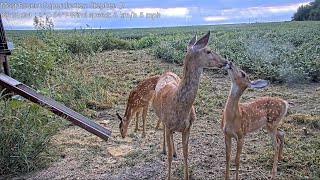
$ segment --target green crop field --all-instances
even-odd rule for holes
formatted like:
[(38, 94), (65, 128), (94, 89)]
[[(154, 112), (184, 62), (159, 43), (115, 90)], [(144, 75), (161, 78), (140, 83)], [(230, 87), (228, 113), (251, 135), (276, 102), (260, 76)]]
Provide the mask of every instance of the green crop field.
[[(291, 102), (288, 114), (280, 127), (286, 131), (283, 159), (278, 166), (278, 179), (320, 179), (320, 26), (320, 22), (308, 22), (290, 22), (200, 26), (129, 29), (85, 29), (41, 31), (6, 31), (6, 37), (16, 45), (9, 59), (12, 76), (45, 95), (93, 119), (113, 132), (113, 138), (106, 142), (35, 105), (25, 100), (17, 98), (6, 101), (2, 92), (0, 103), (0, 178), (39, 179), (164, 179), (166, 175), (166, 156), (162, 154), (162, 131), (154, 128), (157, 118), (150, 106), (147, 118), (147, 137), (142, 139), (140, 130), (136, 134), (130, 126), (128, 137), (122, 139), (119, 132), (119, 121), (115, 115), (115, 112), (124, 113), (129, 92), (139, 81), (149, 76), (171, 71), (182, 77), (182, 66), (187, 44), (194, 34), (201, 36), (211, 30), (209, 48), (239, 65), (252, 79), (261, 78), (271, 81), (270, 87), (259, 90), (249, 90), (244, 93), (241, 102), (260, 96), (278, 96)], [(195, 103), (197, 119), (191, 129), (189, 158), (191, 179), (223, 179), (225, 170), (225, 157), (223, 133), (220, 127), (220, 116), (228, 95), (230, 83), (225, 70), (204, 70)], [(240, 177), (244, 179), (270, 179), (273, 155), (272, 142), (265, 130), (260, 130), (247, 137), (241, 157)], [(173, 176), (177, 179), (183, 178), (181, 135), (177, 132), (174, 136), (178, 154), (173, 164)]]

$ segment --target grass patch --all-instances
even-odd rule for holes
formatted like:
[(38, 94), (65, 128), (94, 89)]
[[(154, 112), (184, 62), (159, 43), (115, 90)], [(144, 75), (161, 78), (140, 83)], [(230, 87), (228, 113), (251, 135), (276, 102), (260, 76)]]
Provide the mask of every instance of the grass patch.
[[(179, 179), (183, 179), (184, 175), (184, 167), (183, 162), (179, 161), (180, 162), (176, 162), (180, 164), (175, 167), (173, 166), (175, 168), (172, 168), (173, 174), (174, 177), (178, 177)], [(192, 179), (193, 179), (194, 170), (194, 166), (189, 166), (188, 168), (189, 178)]]
[[(286, 173), (284, 174), (291, 175), (287, 178), (302, 179), (318, 179), (320, 174), (320, 167), (318, 166), (320, 163), (320, 133), (318, 125), (319, 121), (319, 116), (314, 116), (307, 114), (296, 113), (289, 116), (286, 120), (284, 124), (282, 125), (285, 130), (285, 138), (283, 156), (285, 158), (281, 161), (279, 161), (278, 168), (279, 174)], [(271, 141), (264, 146), (269, 147), (267, 151), (263, 150), (264, 153), (259, 153), (253, 156), (250, 160), (256, 163), (265, 168), (265, 170), (271, 170), (272, 168), (274, 151), (273, 150)]]
[(320, 116), (318, 115), (314, 115), (298, 113), (290, 116), (292, 119), (291, 121), (296, 124), (299, 125), (304, 125), (310, 128), (316, 129), (320, 130)]
[(39, 106), (38, 105), (22, 101), (14, 100), (4, 101), (0, 100), (0, 168), (0, 175), (10, 175), (29, 172), (38, 167), (44, 162), (39, 160), (41, 160), (42, 154), (46, 152), (48, 143), (51, 137), (58, 129), (60, 122), (59, 118), (48, 112)]

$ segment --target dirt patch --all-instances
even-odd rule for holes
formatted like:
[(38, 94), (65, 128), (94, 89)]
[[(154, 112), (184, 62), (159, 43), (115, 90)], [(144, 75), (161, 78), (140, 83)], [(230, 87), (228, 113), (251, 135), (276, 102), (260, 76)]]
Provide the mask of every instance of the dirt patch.
[[(157, 118), (150, 107), (147, 117), (147, 138), (141, 138), (142, 131), (133, 132), (135, 121), (131, 122), (131, 127), (128, 132), (128, 137), (122, 139), (119, 132), (119, 121), (115, 115), (116, 112), (124, 113), (127, 96), (130, 90), (137, 82), (147, 76), (162, 73), (166, 71), (172, 71), (181, 76), (182, 67), (167, 63), (155, 58), (144, 51), (120, 51), (116, 50), (99, 54), (93, 57), (89, 57), (92, 63), (79, 68), (92, 77), (97, 76), (114, 80), (117, 84), (110, 84), (113, 89), (108, 89), (108, 93), (117, 97), (117, 103), (110, 109), (100, 110), (95, 121), (106, 127), (112, 131), (112, 138), (106, 142), (78, 127), (74, 126), (64, 129), (54, 136), (50, 145), (51, 149), (58, 151), (54, 161), (45, 168), (14, 179), (121, 179), (166, 179), (166, 156), (162, 154), (162, 130), (155, 129)], [(201, 79), (200, 87), (195, 104), (197, 115), (197, 119), (191, 129), (189, 149), (189, 170), (191, 179), (223, 179), (225, 170), (225, 151), (223, 134), (220, 128), (220, 115), (229, 91), (229, 79), (224, 75), (215, 73), (211, 71), (205, 71)], [(266, 132), (262, 130), (248, 136), (241, 156), (240, 175), (241, 179), (269, 179), (272, 167), (272, 148), (271, 141)], [(270, 86), (264, 90), (246, 91), (242, 98), (242, 102), (263, 95), (279, 96), (294, 104), (290, 106), (289, 113), (320, 114), (319, 84), (307, 84), (309, 85), (284, 86)], [(317, 169), (307, 168), (299, 169), (290, 166), (297, 166), (291, 160), (293, 159), (291, 147), (292, 140), (302, 138), (303, 134), (299, 134), (293, 129), (301, 129), (302, 126), (290, 124), (290, 117), (287, 117), (283, 127), (288, 133), (284, 153), (284, 161), (279, 162), (278, 175), (279, 179), (296, 179), (312, 177)], [(174, 179), (183, 179), (183, 169), (181, 139), (181, 134), (175, 132), (174, 139), (177, 149), (178, 157), (174, 160), (172, 169)], [(319, 130), (312, 130), (315, 136), (320, 135)], [(232, 176), (234, 175), (234, 166), (232, 166)], [(233, 158), (235, 148), (233, 143)], [(320, 159), (316, 157), (315, 162)], [(290, 170), (298, 171), (294, 173)]]
[(114, 157), (124, 156), (131, 152), (132, 150), (132, 146), (124, 145), (120, 145), (116, 146), (112, 146), (107, 148), (108, 152)]

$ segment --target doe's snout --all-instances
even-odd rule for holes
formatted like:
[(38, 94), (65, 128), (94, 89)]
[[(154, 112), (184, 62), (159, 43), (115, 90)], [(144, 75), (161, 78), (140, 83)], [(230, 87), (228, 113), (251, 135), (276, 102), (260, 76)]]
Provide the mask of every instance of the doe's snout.
[(228, 60), (226, 60), (226, 65), (224, 66), (228, 69), (232, 69), (232, 62)]

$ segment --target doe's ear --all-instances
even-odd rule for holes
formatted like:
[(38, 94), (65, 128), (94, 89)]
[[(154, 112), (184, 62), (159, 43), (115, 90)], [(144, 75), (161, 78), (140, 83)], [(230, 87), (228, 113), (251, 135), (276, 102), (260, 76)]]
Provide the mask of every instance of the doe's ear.
[(187, 46), (187, 50), (191, 49), (194, 45), (197, 39), (197, 37), (195, 34), (191, 40), (190, 40), (188, 45)]
[(250, 88), (263, 88), (269, 85), (268, 81), (264, 80), (254, 80), (256, 81), (251, 81), (250, 84)]
[(121, 122), (123, 120), (121, 116), (120, 117), (119, 113), (116, 113), (117, 116), (120, 120)]
[(207, 34), (206, 34), (195, 43), (194, 48), (196, 50), (198, 50), (205, 47), (208, 43), (210, 35), (210, 31), (208, 31)]

